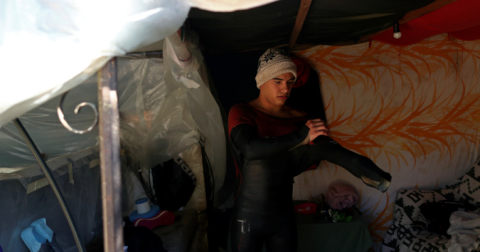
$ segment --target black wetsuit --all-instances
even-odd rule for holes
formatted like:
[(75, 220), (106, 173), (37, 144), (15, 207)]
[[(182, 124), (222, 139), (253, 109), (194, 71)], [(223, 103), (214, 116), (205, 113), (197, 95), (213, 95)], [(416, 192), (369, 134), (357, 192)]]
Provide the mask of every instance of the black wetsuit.
[(296, 251), (297, 243), (296, 226), (292, 201), (293, 177), (324, 160), (340, 165), (357, 177), (365, 177), (374, 181), (386, 180), (390, 181), (390, 175), (380, 169), (369, 159), (346, 149), (328, 137), (322, 137), (313, 143), (298, 146), (308, 137), (309, 129), (305, 124), (307, 117), (303, 117), (284, 119), (272, 117), (246, 104), (237, 104), (230, 110), (229, 119), (229, 126), (230, 138), (237, 166), (237, 179), (236, 196), (232, 218), (231, 228), (232, 252), (251, 252), (260, 251), (265, 243), (268, 252)]

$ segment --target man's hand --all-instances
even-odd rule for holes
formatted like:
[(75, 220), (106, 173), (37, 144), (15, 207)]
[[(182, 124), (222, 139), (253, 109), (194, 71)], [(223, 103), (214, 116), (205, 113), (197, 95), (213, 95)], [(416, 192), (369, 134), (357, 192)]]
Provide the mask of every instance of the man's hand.
[(308, 120), (305, 125), (310, 129), (309, 133), (310, 141), (312, 141), (319, 136), (322, 135), (328, 136), (329, 132), (328, 128), (326, 127), (325, 122), (320, 119), (311, 119), (313, 120)]

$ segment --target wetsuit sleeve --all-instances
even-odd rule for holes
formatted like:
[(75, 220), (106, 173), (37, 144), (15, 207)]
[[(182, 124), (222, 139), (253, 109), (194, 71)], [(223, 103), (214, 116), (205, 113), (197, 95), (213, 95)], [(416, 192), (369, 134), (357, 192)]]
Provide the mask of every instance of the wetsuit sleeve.
[[(290, 154), (293, 162), (294, 172), (294, 176), (298, 175), (313, 165), (318, 165), (321, 160), (324, 160), (340, 166), (347, 170), (353, 175), (358, 178), (364, 177), (369, 179), (374, 182), (379, 182), (383, 179), (390, 181), (392, 176), (388, 173), (382, 170), (369, 158), (349, 150), (343, 147), (335, 141), (328, 137), (322, 136), (315, 144), (311, 145), (302, 146), (291, 151)], [(373, 186), (368, 184), (366, 185)]]
[(255, 160), (268, 158), (281, 153), (293, 149), (302, 143), (307, 137), (310, 129), (305, 125), (301, 129), (285, 135), (276, 137), (271, 137), (263, 138), (258, 136), (256, 127), (248, 124), (240, 124), (233, 128), (230, 134), (231, 140), (236, 148), (238, 148), (245, 158), (249, 160)]

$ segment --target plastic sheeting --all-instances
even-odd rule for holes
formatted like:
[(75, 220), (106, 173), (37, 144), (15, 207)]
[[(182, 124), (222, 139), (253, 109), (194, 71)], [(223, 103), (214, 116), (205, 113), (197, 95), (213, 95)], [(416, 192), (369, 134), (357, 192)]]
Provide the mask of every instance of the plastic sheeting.
[[(44, 154), (47, 161), (53, 160), (65, 154), (72, 153), (88, 148), (97, 144), (98, 128), (96, 128), (91, 132), (81, 135), (71, 133), (65, 128), (60, 123), (56, 110), (60, 97), (57, 97), (34, 109), (26, 113), (19, 118), (37, 146), (40, 152)], [(34, 166), (38, 168), (28, 169), (17, 176), (26, 177), (41, 174), (36, 161), (30, 150), (11, 121), (0, 128), (0, 180), (4, 178), (5, 174), (13, 170), (7, 168), (18, 168)], [(66, 119), (72, 127), (79, 129), (86, 129), (94, 120), (94, 112), (88, 107), (84, 108), (76, 115), (72, 112), (76, 105), (82, 102), (90, 102), (96, 104), (97, 102), (96, 88), (97, 84), (93, 81), (78, 86), (66, 95), (63, 105), (63, 109)]]
[[(122, 144), (134, 162), (145, 172), (154, 166), (172, 158), (203, 139), (205, 140), (205, 148), (213, 169), (215, 184), (222, 185), (224, 180), (226, 160), (226, 143), (220, 110), (209, 89), (202, 57), (198, 49), (191, 45), (189, 49), (193, 56), (186, 62), (180, 62), (169, 37), (164, 41), (164, 60), (153, 59), (119, 60), (118, 85), (123, 91), (119, 96), (121, 124), (121, 136)], [(159, 75), (154, 73), (165, 73), (165, 75)]]
[[(21, 231), (29, 226), (31, 222), (41, 218), (46, 218), (47, 225), (54, 231), (57, 243), (65, 252), (76, 251), (76, 246), (68, 224), (55, 195), (49, 186), (42, 187), (28, 194), (22, 185), (18, 180), (5, 180), (0, 182), (0, 216), (2, 216), (0, 223), (0, 245), (4, 251), (27, 252), (29, 251), (23, 242), (20, 236)], [(91, 239), (102, 234), (101, 192), (100, 187), (100, 172), (99, 165), (90, 165), (99, 158), (98, 151), (90, 150), (90, 154), (77, 159), (73, 155), (69, 156), (69, 161), (57, 169), (53, 174), (70, 210), (81, 239), (84, 243), (88, 243)], [(43, 176), (28, 177), (29, 183), (42, 179)], [(69, 164), (72, 168), (72, 173), (69, 172)]]
[(183, 209), (194, 209), (202, 211), (207, 209), (205, 184), (202, 160), (201, 146), (198, 144), (192, 146), (188, 149), (180, 154), (180, 156), (192, 171), (196, 178), (196, 185), (191, 197)]
[(170, 159), (191, 145), (197, 143), (201, 136), (186, 105), (186, 97), (184, 89), (180, 86), (165, 81), (164, 70), (164, 64), (162, 59), (135, 59), (131, 60), (119, 59), (118, 64), (118, 70), (119, 92), (119, 98), (121, 141), (122, 148), (126, 149), (127, 155), (131, 157), (134, 163), (138, 163), (145, 172), (154, 166)]
[(218, 12), (227, 12), (252, 8), (267, 4), (272, 2), (279, 1), (277, 0), (190, 0), (192, 7), (197, 7), (201, 9)]
[[(196, 183), (195, 188), (190, 198), (183, 208), (185, 210), (196, 209), (194, 210), (202, 211), (207, 208), (205, 186), (203, 169), (201, 148), (199, 144), (194, 144), (178, 155), (181, 157), (193, 173), (196, 179)], [(136, 210), (135, 200), (142, 198), (146, 198), (147, 196), (139, 180), (138, 179), (128, 166), (123, 166), (124, 162), (122, 160), (122, 169), (126, 174), (124, 184), (128, 193), (124, 206), (124, 215), (127, 215)], [(144, 179), (148, 179), (146, 175)]]
[(2, 79), (0, 98), (0, 126), (81, 83), (103, 66), (113, 56), (118, 56), (156, 42), (173, 33), (182, 25), (190, 8), (186, 0), (167, 0), (139, 1), (129, 0), (115, 1), (111, 0), (93, 1), (47, 0), (7, 0), (0, 2), (0, 73)]
[[(209, 88), (203, 58), (198, 48), (191, 45), (188, 50), (192, 53), (192, 60), (182, 67), (177, 57), (173, 56), (173, 48), (169, 39), (164, 43), (165, 61), (166, 68), (172, 71), (166, 71), (165, 76), (167, 83), (175, 81), (169, 79), (173, 76), (178, 85), (183, 84), (182, 88), (185, 92), (186, 96), (186, 103), (193, 119), (202, 135), (205, 137), (205, 151), (211, 164), (216, 185), (223, 185), (225, 173), (226, 155), (226, 142), (224, 129), (220, 110)], [(220, 189), (217, 186), (216, 190)]]
[[(219, 108), (210, 92), (206, 79), (202, 56), (197, 48), (190, 46), (193, 56), (186, 62), (179, 62), (169, 38), (164, 44), (165, 50), (164, 59), (128, 58), (118, 58), (118, 90), (122, 147), (135, 164), (142, 168), (145, 173), (154, 166), (168, 160), (204, 139), (206, 151), (213, 168), (215, 183), (222, 186), (225, 174), (226, 142)], [(29, 112), (20, 118), (30, 135), (53, 169), (60, 165), (65, 154), (77, 152), (97, 144), (98, 130), (81, 135), (70, 133), (59, 122), (55, 108), (61, 98), (57, 97)], [(11, 178), (22, 178), (42, 174), (32, 154), (12, 123), (9, 123), (0, 128), (0, 180)], [(63, 108), (66, 120), (75, 128), (84, 129), (92, 123), (94, 114), (89, 108), (85, 108), (77, 115), (73, 114), (73, 108), (82, 101), (97, 103), (96, 75), (92, 77), (68, 93), (64, 101)]]
[(92, 1), (70, 0), (5, 0), (0, 2), (0, 77), (2, 75), (0, 99), (0, 126), (83, 82), (104, 65), (111, 57), (123, 55), (150, 46), (178, 30), (185, 20), (192, 4), (199, 8), (215, 11), (231, 11), (253, 7), (273, 1), (269, 0), (255, 1), (197, 0), (193, 2), (186, 0), (158, 0), (146, 1), (124, 0), (119, 1), (111, 0)]
[[(199, 51), (194, 47), (190, 48), (193, 56), (186, 62), (179, 62), (168, 38), (165, 43), (164, 59), (128, 58), (118, 59), (118, 89), (121, 135), (123, 186), (123, 214), (127, 215), (133, 210), (135, 179), (129, 171), (138, 167), (147, 172), (153, 165), (166, 161), (179, 154), (184, 155), (189, 166), (196, 168), (196, 176), (203, 176), (198, 140), (204, 139), (206, 151), (213, 169), (214, 180), (216, 184), (222, 184), (225, 171), (225, 138), (219, 108), (210, 92), (204, 74), (203, 60)], [(56, 107), (59, 101), (59, 96), (27, 113), (20, 118), (34, 141), (46, 158), (49, 166), (67, 201), (84, 243), (98, 235), (101, 218), (98, 212), (100, 192), (97, 139), (98, 134), (97, 130), (81, 135), (76, 135), (67, 131), (58, 121)], [(64, 249), (75, 251), (75, 244), (68, 227), (61, 215), (61, 209), (49, 185), (36, 188), (44, 176), (29, 150), (11, 123), (0, 128), (0, 158), (3, 167), (0, 171), (0, 205), (13, 207), (0, 208), (0, 213), (4, 216), (0, 222), (0, 246), (8, 251), (26, 251), (19, 235), (21, 231), (37, 218), (45, 217), (49, 225), (58, 235), (59, 245)], [(67, 120), (74, 128), (85, 129), (93, 120), (93, 112), (87, 108), (76, 116), (71, 111), (80, 101), (97, 102), (96, 76), (93, 76), (67, 94), (63, 108)], [(197, 188), (193, 199), (187, 204), (187, 208), (205, 208), (205, 197), (204, 190)], [(35, 190), (27, 195), (32, 186)]]

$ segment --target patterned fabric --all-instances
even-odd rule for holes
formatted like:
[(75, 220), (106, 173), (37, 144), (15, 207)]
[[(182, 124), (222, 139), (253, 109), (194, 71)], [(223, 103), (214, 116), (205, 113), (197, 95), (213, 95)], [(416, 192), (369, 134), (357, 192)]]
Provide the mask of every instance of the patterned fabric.
[(452, 200), (473, 204), (477, 203), (480, 199), (480, 158), (469, 171), (456, 182), (444, 189), (436, 190), (420, 190), (416, 189), (404, 190), (399, 190), (394, 208), (394, 219), (392, 225), (385, 235), (382, 248), (382, 252), (390, 252), (394, 251), (403, 252), (438, 252), (447, 251), (447, 247), (448, 237), (425, 231), (417, 231), (411, 228), (414, 221), (422, 221), (419, 216), (420, 211), (419, 206), (426, 202), (436, 202), (442, 200)]
[(475, 205), (475, 204), (480, 203), (480, 159), (475, 162), (473, 167), (463, 176), (455, 183), (453, 185), (446, 187), (454, 191), (455, 196), (455, 200), (458, 201)]
[(269, 65), (269, 61), (271, 65), (272, 64), (282, 61), (288, 60), (289, 56), (287, 52), (283, 49), (279, 49), (271, 48), (266, 51), (260, 58), (258, 62), (258, 72), (262, 71), (265, 68)]
[(399, 190), (395, 203), (394, 216), (394, 222), (385, 236), (382, 250), (383, 252), (398, 251), (413, 251), (417, 252), (422, 251), (446, 251), (445, 245), (448, 241), (448, 237), (442, 237), (426, 231), (418, 232), (410, 228), (414, 221), (421, 221), (419, 215), (420, 211), (419, 206), (426, 202), (434, 202), (447, 199), (439, 191), (435, 191), (411, 189), (411, 190)]

